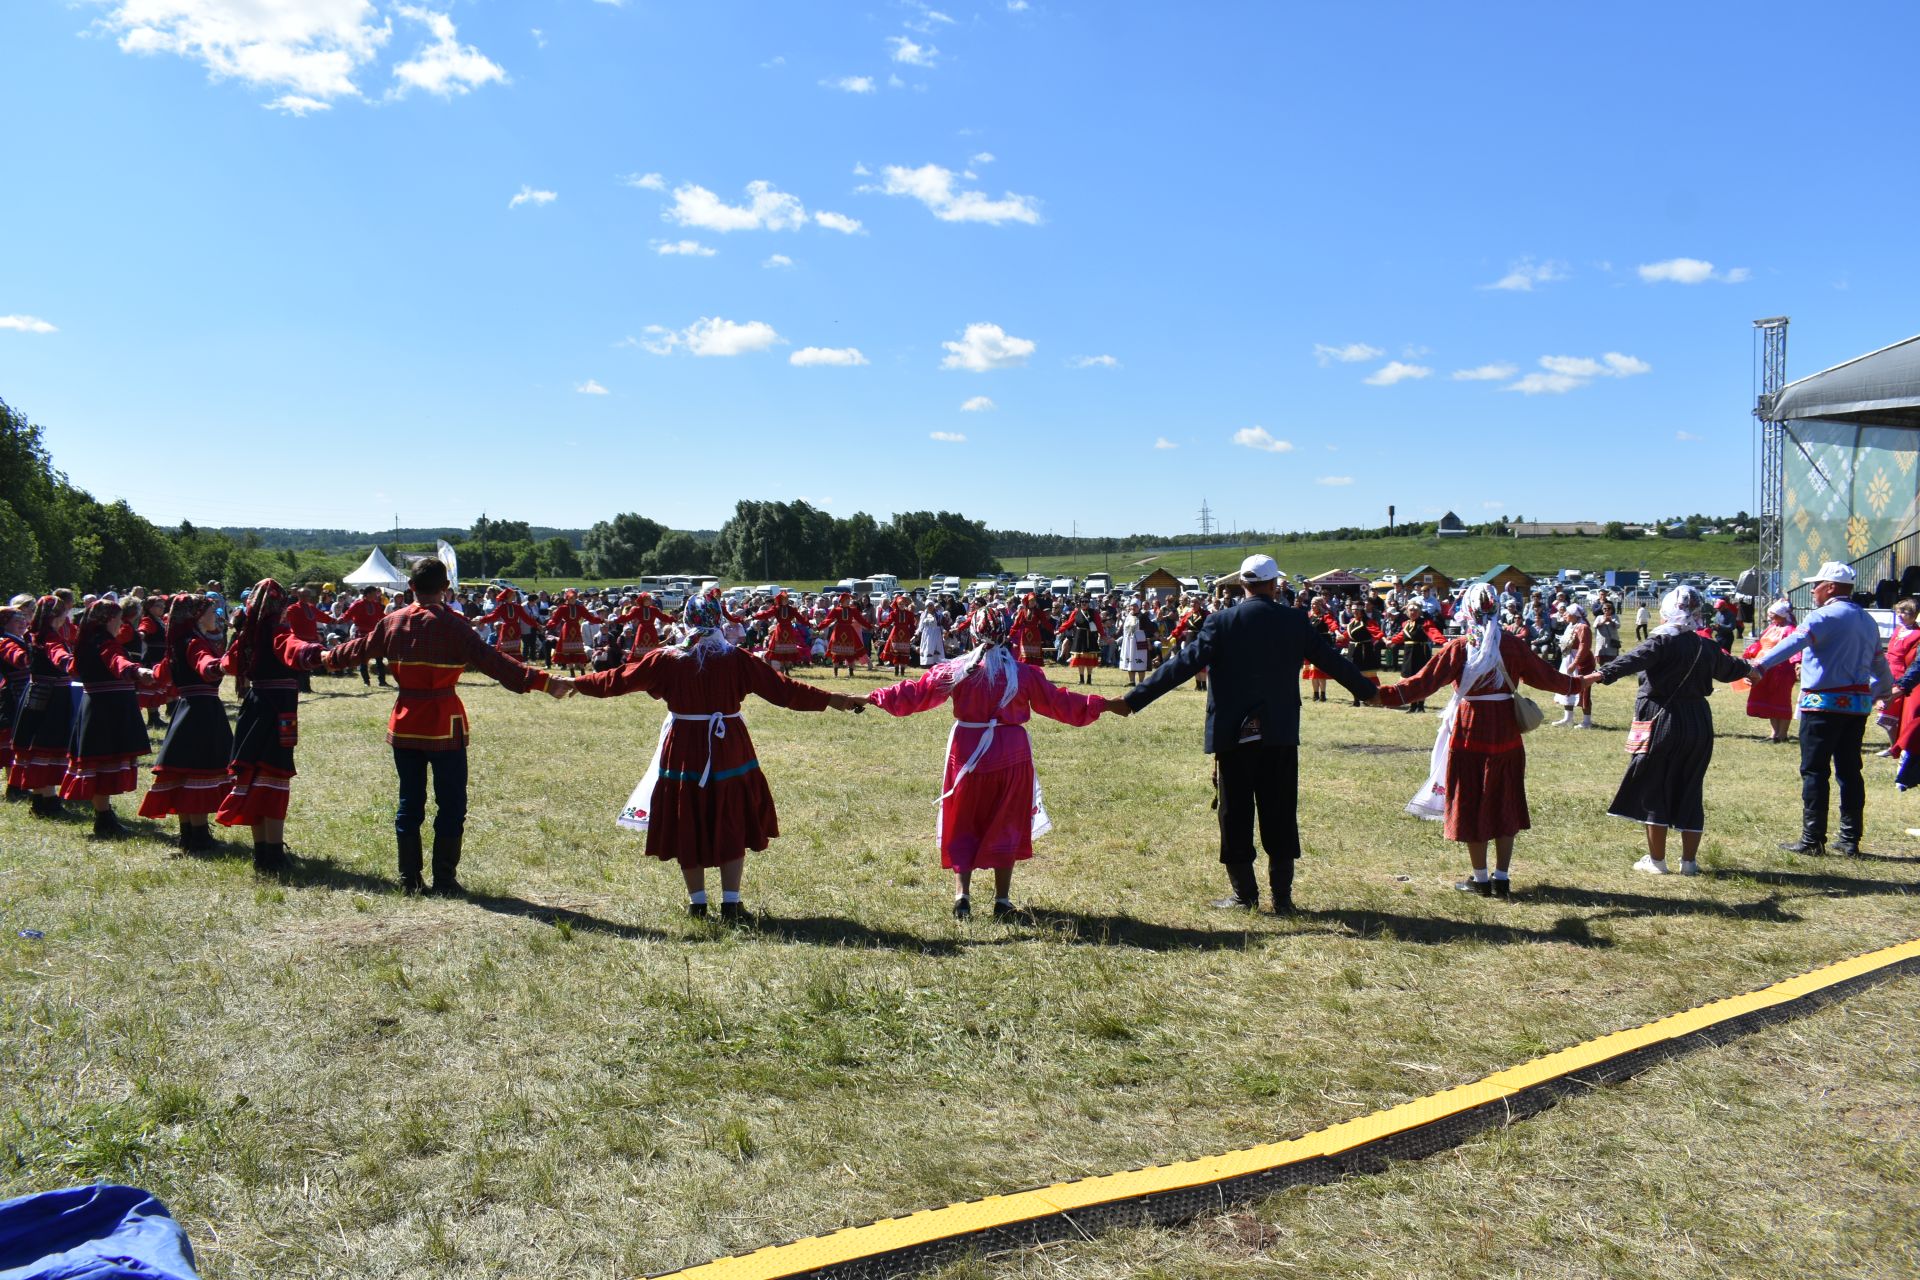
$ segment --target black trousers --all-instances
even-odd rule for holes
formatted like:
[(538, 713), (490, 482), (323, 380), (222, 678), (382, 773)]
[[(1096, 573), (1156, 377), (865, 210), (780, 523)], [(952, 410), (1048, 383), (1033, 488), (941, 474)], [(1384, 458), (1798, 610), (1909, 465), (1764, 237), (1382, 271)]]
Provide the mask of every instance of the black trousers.
[(1262, 846), (1271, 858), (1298, 859), (1300, 851), (1297, 803), (1298, 777), (1298, 747), (1291, 744), (1275, 746), (1251, 745), (1218, 753), (1218, 812), (1221, 864), (1248, 867), (1255, 859), (1254, 829), (1257, 816)]
[(1839, 784), (1840, 836), (1858, 840), (1863, 832), (1865, 789), (1862, 773), (1862, 747), (1868, 716), (1830, 712), (1802, 711), (1800, 734), (1803, 817), (1803, 836), (1825, 840), (1830, 789), (1829, 772)]
[(429, 772), (431, 773), (435, 806), (434, 830), (436, 838), (457, 841), (463, 834), (468, 805), (468, 763), (466, 750), (430, 751), (394, 746), (393, 755), (399, 782), (399, 800), (395, 821), (396, 834), (404, 837), (418, 835), (424, 822)]

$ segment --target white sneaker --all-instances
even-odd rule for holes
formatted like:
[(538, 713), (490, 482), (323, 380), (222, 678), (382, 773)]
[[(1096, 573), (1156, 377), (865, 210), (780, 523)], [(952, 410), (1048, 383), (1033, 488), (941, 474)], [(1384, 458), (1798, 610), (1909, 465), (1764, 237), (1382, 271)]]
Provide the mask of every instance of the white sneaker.
[(1683, 860), (1680, 867), (1680, 874), (1684, 876), (1698, 876), (1700, 873), (1697, 861), (1691, 861)]
[(1590, 718), (1586, 718), (1572, 727), (1583, 730), (1592, 730), (1595, 726)]
[(1656, 875), (1665, 875), (1670, 873), (1664, 860), (1656, 860), (1650, 855), (1643, 855), (1633, 866), (1634, 871)]

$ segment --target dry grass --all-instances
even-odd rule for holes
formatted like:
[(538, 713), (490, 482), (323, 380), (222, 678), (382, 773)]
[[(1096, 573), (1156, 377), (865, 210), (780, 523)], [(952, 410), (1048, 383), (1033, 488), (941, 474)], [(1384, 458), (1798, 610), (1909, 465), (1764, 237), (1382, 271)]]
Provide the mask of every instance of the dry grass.
[[(631, 1276), (939, 1202), (1280, 1138), (1478, 1076), (1531, 1055), (1916, 935), (1920, 800), (1894, 797), (1883, 762), (1872, 767), (1871, 859), (1812, 861), (1772, 849), (1796, 825), (1796, 758), (1760, 743), (1724, 693), (1703, 878), (1652, 880), (1631, 873), (1638, 831), (1602, 815), (1622, 764), (1618, 733), (1542, 732), (1531, 740), (1534, 817), (1509, 905), (1456, 895), (1457, 852), (1399, 809), (1423, 774), (1432, 718), (1308, 706), (1300, 918), (1229, 919), (1203, 907), (1218, 890), (1196, 693), (1178, 693), (1135, 720), (1034, 730), (1056, 827), (1015, 887), (1041, 914), (1035, 926), (954, 925), (929, 836), (946, 721), (747, 712), (788, 834), (749, 867), (749, 897), (770, 919), (759, 932), (728, 933), (687, 924), (675, 870), (645, 861), (611, 819), (652, 750), (662, 709), (648, 699), (554, 704), (468, 683), (478, 733), (464, 903), (406, 901), (394, 893), (383, 697), (326, 680), (306, 707), (290, 844), (306, 858), (289, 884), (256, 883), (243, 856), (182, 860), (153, 838), (96, 847), (79, 822), (50, 831), (13, 806), (0, 813), (0, 1195), (104, 1176), (155, 1188), (187, 1223), (210, 1276)], [(1796, 1275), (1910, 1272), (1916, 1148), (1913, 990), (1895, 986), (1383, 1176), (1282, 1197), (1236, 1220), (963, 1268), (1014, 1274)], [(1627, 691), (1602, 690), (1601, 722), (1624, 728)]]

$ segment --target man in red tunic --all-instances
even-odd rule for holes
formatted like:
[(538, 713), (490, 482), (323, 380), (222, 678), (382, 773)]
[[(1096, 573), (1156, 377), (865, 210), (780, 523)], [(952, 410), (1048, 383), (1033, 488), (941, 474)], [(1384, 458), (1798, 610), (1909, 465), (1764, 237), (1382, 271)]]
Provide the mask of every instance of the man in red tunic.
[(733, 922), (748, 918), (740, 896), (746, 851), (764, 851), (779, 832), (773, 800), (739, 711), (749, 692), (787, 709), (862, 711), (866, 702), (789, 679), (749, 652), (727, 643), (716, 628), (706, 627), (684, 647), (656, 649), (621, 667), (559, 683), (563, 689), (593, 697), (613, 697), (640, 691), (666, 702), (669, 711), (651, 775), (658, 778), (650, 793), (638, 801), (650, 857), (679, 863), (689, 895), (689, 915), (701, 919), (707, 915), (706, 869), (718, 866), (722, 881), (722, 918)]
[(347, 642), (327, 654), (328, 665), (338, 671), (371, 657), (385, 657), (400, 688), (387, 730), (401, 789), (395, 822), (402, 887), (409, 894), (423, 891), (421, 827), (424, 819), (428, 776), (431, 771), (436, 810), (432, 856), (434, 895), (459, 896), (464, 892), (457, 880), (467, 806), (468, 720), (456, 689), (462, 673), (470, 664), (514, 692), (549, 691), (564, 697), (564, 681), (551, 686), (546, 672), (528, 667), (484, 643), (470, 623), (443, 603), (449, 583), (446, 567), (438, 558), (422, 561), (409, 578), (415, 602), (384, 617), (369, 636)]
[[(352, 626), (354, 639), (368, 637), (387, 612), (382, 589), (370, 584), (362, 590), (361, 597), (346, 609), (343, 616)], [(381, 687), (388, 685), (384, 661), (376, 659), (373, 665)], [(364, 684), (370, 687), (372, 682), (367, 664), (361, 664), (360, 671)]]

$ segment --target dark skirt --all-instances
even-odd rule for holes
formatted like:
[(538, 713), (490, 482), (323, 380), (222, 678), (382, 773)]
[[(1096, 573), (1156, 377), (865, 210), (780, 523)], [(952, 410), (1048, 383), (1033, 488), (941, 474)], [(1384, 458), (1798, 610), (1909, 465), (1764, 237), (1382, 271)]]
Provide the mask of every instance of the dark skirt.
[(287, 778), (294, 775), (294, 749), (297, 743), (298, 694), (296, 690), (262, 689), (256, 685), (250, 689), (242, 705), (235, 728), (230, 763), (235, 766), (261, 766)]
[(9, 773), (9, 785), (28, 790), (40, 790), (60, 784), (65, 775), (73, 725), (73, 704), (67, 683), (32, 683), (22, 694), (14, 726), (12, 745), (14, 757)]
[(1410, 678), (1423, 668), (1431, 657), (1431, 645), (1423, 640), (1419, 642), (1403, 642), (1399, 647), (1399, 658), (1398, 671), (1402, 678)]
[(152, 785), (142, 803), (141, 816), (155, 818), (176, 814), (210, 814), (218, 809), (232, 787), (229, 769), (234, 739), (223, 702), (216, 695), (182, 698), (174, 704), (171, 723), (154, 764)]
[(1635, 719), (1652, 721), (1646, 752), (1632, 757), (1608, 814), (1646, 825), (1662, 826), (1686, 832), (1704, 831), (1704, 781), (1713, 753), (1714, 734), (1711, 710), (1705, 697), (1680, 697), (1661, 703), (1643, 699), (1636, 704)]
[(137, 760), (152, 751), (135, 692), (131, 688), (87, 693), (82, 698), (79, 717), (72, 734), (68, 764), (62, 779), (60, 793), (63, 799), (82, 800), (131, 792), (137, 788)]

